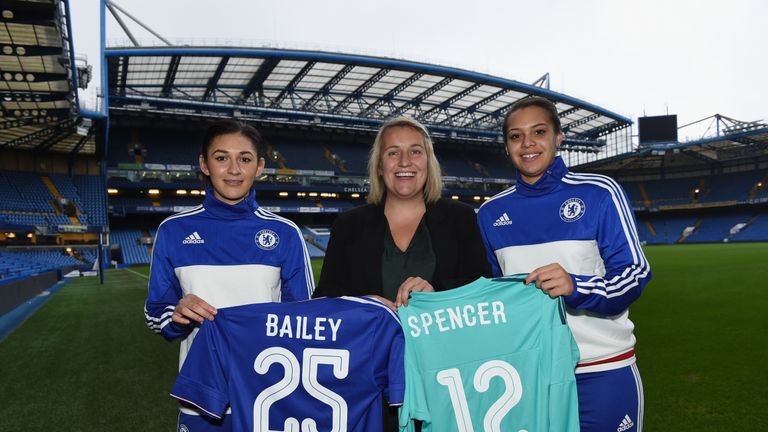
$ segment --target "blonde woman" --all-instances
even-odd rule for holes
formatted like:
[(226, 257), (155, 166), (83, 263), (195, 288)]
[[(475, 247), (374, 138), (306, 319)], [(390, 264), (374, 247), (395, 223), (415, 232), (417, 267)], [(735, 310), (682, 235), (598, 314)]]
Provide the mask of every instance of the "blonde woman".
[(441, 197), (442, 188), (440, 167), (435, 154), (432, 141), (425, 127), (415, 120), (405, 117), (398, 117), (387, 122), (380, 128), (370, 152), (369, 165), (370, 189), (366, 204), (340, 214), (334, 223), (319, 283), (314, 296), (367, 295), (379, 295), (394, 308), (407, 302), (410, 291), (430, 291), (450, 289), (463, 285), (490, 273), (473, 209), (468, 205)]
[[(413, 291), (439, 291), (458, 287), (490, 273), (474, 211), (470, 206), (456, 201), (441, 198), (442, 187), (440, 166), (436, 158), (432, 141), (425, 127), (415, 120), (405, 117), (399, 117), (386, 122), (380, 129), (372, 146), (368, 163), (370, 187), (367, 204), (347, 211), (338, 216), (333, 226), (318, 286), (313, 296), (376, 295), (394, 309), (401, 305), (407, 305), (409, 293)], [(397, 417), (395, 408), (385, 408), (383, 431), (397, 431)]]

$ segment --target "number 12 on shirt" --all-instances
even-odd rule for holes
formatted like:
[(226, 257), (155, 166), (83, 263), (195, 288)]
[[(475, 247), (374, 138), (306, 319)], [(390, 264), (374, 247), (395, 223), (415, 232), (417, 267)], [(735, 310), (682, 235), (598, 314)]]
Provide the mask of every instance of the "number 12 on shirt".
[[(518, 371), (509, 363), (499, 360), (492, 360), (484, 363), (477, 368), (474, 375), (474, 389), (479, 392), (486, 392), (490, 387), (491, 380), (496, 377), (500, 378), (504, 383), (505, 389), (501, 396), (490, 406), (483, 419), (483, 431), (488, 432), (501, 432), (501, 422), (509, 411), (521, 400), (523, 393), (522, 383)], [(449, 393), (459, 432), (474, 432), (474, 430), (462, 379), (458, 368), (450, 368), (438, 372), (436, 376), (437, 382), (446, 387)], [(528, 432), (523, 429), (518, 432)]]

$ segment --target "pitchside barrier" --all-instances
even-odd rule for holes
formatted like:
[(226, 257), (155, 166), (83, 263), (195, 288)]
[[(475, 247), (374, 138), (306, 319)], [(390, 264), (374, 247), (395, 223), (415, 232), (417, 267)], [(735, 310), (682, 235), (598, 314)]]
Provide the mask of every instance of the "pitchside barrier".
[(68, 273), (73, 270), (77, 269), (77, 267), (67, 267), (43, 272), (21, 278), (14, 278), (0, 279), (0, 306), (0, 316), (14, 309), (25, 302), (35, 297), (45, 290), (52, 287), (62, 279), (63, 275)]

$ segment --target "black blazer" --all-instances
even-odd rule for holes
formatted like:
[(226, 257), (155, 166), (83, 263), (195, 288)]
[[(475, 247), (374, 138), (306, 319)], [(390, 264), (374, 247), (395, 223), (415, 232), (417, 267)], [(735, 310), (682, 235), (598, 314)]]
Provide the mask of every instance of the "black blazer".
[[(340, 213), (333, 225), (319, 282), (313, 297), (351, 295), (383, 295), (381, 261), (384, 249), (384, 240), (387, 224), (383, 205), (368, 204)], [(436, 290), (445, 290), (467, 284), (482, 276), (490, 277), (490, 268), (482, 241), (474, 210), (466, 204), (447, 199), (440, 199), (435, 203), (426, 205), (426, 221), (436, 259), (435, 271), (431, 283)]]

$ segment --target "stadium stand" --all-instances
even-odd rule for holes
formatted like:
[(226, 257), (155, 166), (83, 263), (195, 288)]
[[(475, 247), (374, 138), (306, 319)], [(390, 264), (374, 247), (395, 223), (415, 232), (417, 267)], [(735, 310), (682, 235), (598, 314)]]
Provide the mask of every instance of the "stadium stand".
[(73, 177), (73, 182), (77, 188), (82, 199), (83, 206), (80, 210), (84, 213), (83, 224), (103, 226), (107, 224), (105, 187), (101, 178), (97, 176), (83, 175), (78, 175)]
[(700, 186), (700, 180), (696, 178), (682, 178), (684, 179), (667, 180), (667, 179), (647, 181), (638, 186), (644, 186), (648, 197), (653, 205), (656, 207), (693, 204), (693, 191)]
[(148, 264), (150, 261), (149, 248), (145, 245), (140, 243), (140, 240), (144, 235), (141, 230), (121, 229), (115, 229), (110, 234), (110, 243), (119, 245), (122, 255), (122, 260), (124, 264), (132, 265), (137, 264)]
[(349, 175), (367, 175), (368, 152), (369, 150), (367, 146), (358, 144), (357, 145), (333, 142), (323, 144), (324, 149), (328, 150), (329, 154), (324, 154), (325, 159), (335, 160), (335, 172), (346, 173)]
[(327, 160), (324, 155), (323, 149), (319, 144), (297, 141), (293, 142), (285, 141), (278, 144), (273, 143), (273, 149), (280, 152), (284, 159), (284, 162), (287, 168), (292, 169), (321, 170), (337, 170), (336, 166)]
[(47, 214), (30, 212), (10, 211), (2, 210), (0, 213), (1, 218), (6, 221), (14, 224), (32, 226), (44, 226), (49, 224), (48, 220), (46, 217)]
[(703, 182), (705, 186), (699, 202), (706, 202), (710, 203), (735, 201), (740, 202), (744, 202), (749, 199), (750, 192), (765, 174), (766, 173), (756, 171), (752, 172), (744, 172), (715, 175), (704, 178)]
[(684, 230), (688, 227), (695, 227), (697, 222), (697, 218), (685, 215), (676, 215), (665, 217), (656, 217), (651, 219), (643, 218), (638, 221), (639, 229), (638, 233), (640, 241), (650, 244), (670, 244), (678, 242), (682, 239)]
[(461, 177), (488, 177), (488, 175), (478, 172), (468, 160), (459, 153), (454, 151), (444, 151), (436, 155), (441, 166), (443, 175), (447, 175)]
[(745, 226), (738, 232), (729, 237), (729, 241), (768, 241), (768, 213), (763, 213), (752, 216), (747, 222)]
[(55, 211), (51, 203), (53, 196), (43, 183), (38, 174), (20, 171), (13, 172), (7, 171), (0, 171), (0, 187), (2, 188), (3, 208), (11, 210), (16, 210), (46, 213)]
[(14, 277), (23, 277), (47, 270), (49, 268), (42, 263), (34, 261), (30, 262), (25, 258), (14, 253), (0, 252), (0, 278), (4, 279)]
[(746, 212), (741, 214), (715, 215), (704, 217), (699, 227), (686, 239), (686, 243), (705, 242), (721, 242), (728, 238), (730, 229), (741, 223), (746, 223), (750, 217)]
[(148, 129), (138, 128), (116, 127), (112, 133), (112, 142), (110, 146), (112, 150), (109, 154), (109, 166), (116, 166), (123, 164), (148, 163), (169, 164), (186, 164), (197, 165), (200, 145), (201, 133), (200, 128), (186, 128), (170, 129), (159, 127)]
[[(60, 194), (60, 196), (69, 200), (75, 204), (77, 210), (83, 209), (84, 205), (76, 186), (74, 184), (71, 177), (59, 174), (52, 174), (48, 176), (56, 189)], [(79, 219), (75, 219), (79, 222)]]
[(323, 257), (325, 256), (325, 252), (316, 246), (311, 243), (305, 240), (310, 258), (316, 258)]
[(310, 243), (314, 245), (324, 252), (327, 248), (328, 242), (330, 235), (330, 229), (326, 227), (311, 227), (303, 226), (301, 229), (305, 239)]
[(23, 277), (50, 270), (71, 267), (90, 268), (96, 259), (95, 250), (85, 249), (79, 251), (75, 250), (74, 254), (79, 255), (81, 259), (66, 254), (60, 249), (50, 250), (52, 249), (36, 250), (24, 249), (26, 250), (8, 250), (0, 251), (0, 279), (15, 277)]
[[(37, 173), (18, 171), (0, 171), (0, 218), (14, 224), (42, 226), (78, 224), (89, 225), (106, 225), (107, 221), (104, 205), (104, 189), (99, 176), (77, 176), (73, 179), (69, 176), (58, 174), (48, 175)], [(57, 198), (65, 198), (75, 205), (73, 217), (69, 217), (53, 204)]]
[(28, 202), (13, 185), (9, 179), (13, 174), (9, 172), (0, 171), (0, 201), (4, 210), (13, 210), (24, 211), (35, 210), (36, 207), (29, 204)]

